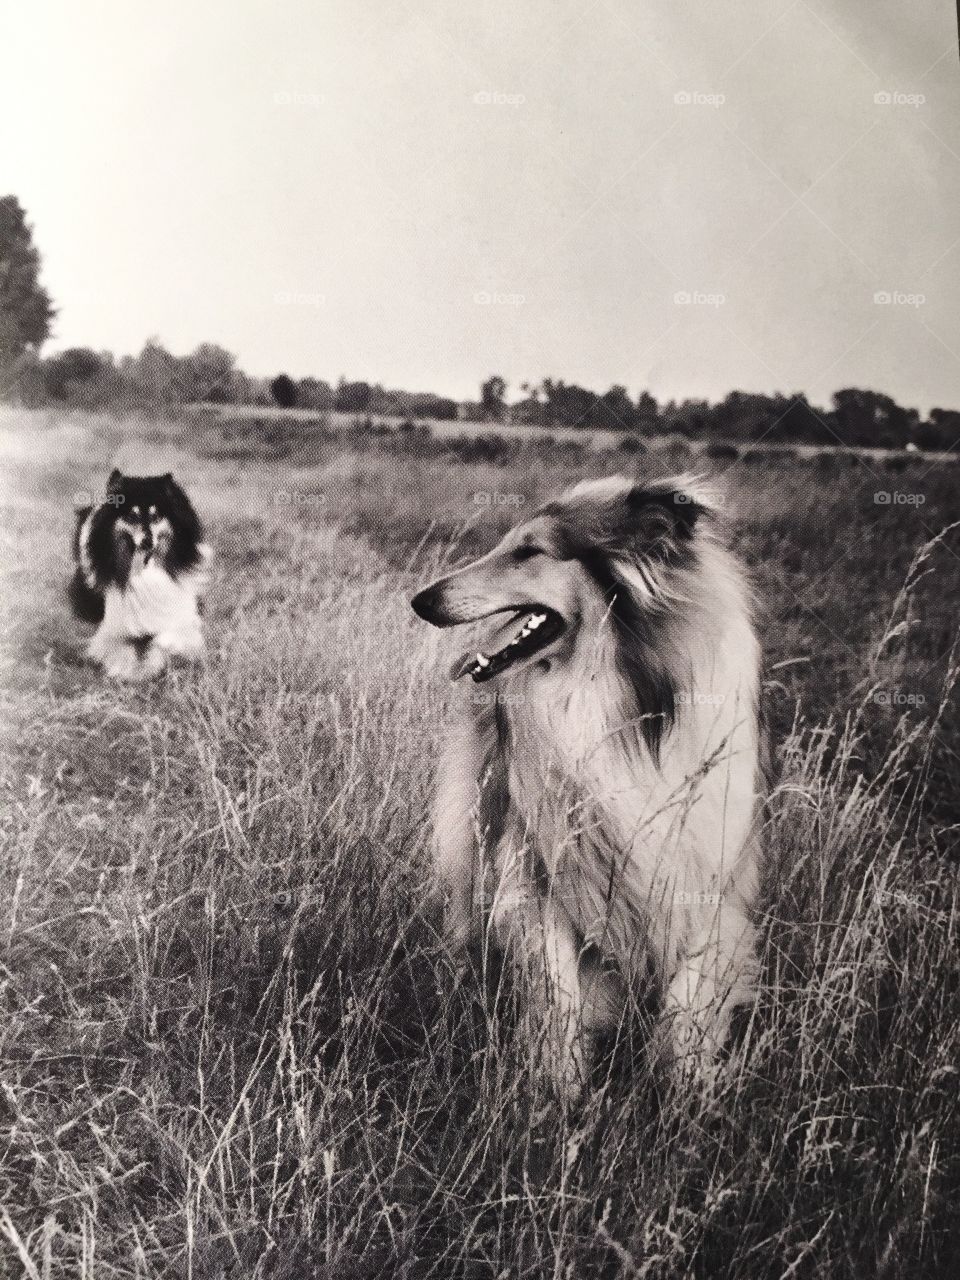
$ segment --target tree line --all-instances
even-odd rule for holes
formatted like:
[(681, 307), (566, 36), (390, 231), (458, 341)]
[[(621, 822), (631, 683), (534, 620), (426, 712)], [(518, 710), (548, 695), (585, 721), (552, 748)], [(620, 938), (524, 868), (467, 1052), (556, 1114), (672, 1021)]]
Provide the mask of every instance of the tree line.
[(601, 393), (549, 378), (537, 385), (521, 384), (523, 398), (508, 405), (504, 380), (494, 376), (483, 383), (479, 402), (471, 408), (481, 420), (536, 425), (612, 429), (641, 434), (678, 434), (688, 438), (753, 442), (757, 441), (896, 448), (912, 444), (925, 449), (947, 449), (960, 440), (960, 412), (935, 407), (924, 420), (916, 409), (903, 407), (888, 395), (867, 389), (845, 388), (834, 393), (829, 409), (812, 405), (804, 393), (770, 395), (734, 390), (716, 404), (703, 399), (669, 400), (660, 404), (648, 390), (641, 391), (634, 401), (621, 384)]
[(299, 408), (320, 413), (343, 412), (363, 417), (482, 421), (495, 424), (615, 430), (637, 435), (676, 434), (690, 438), (839, 445), (947, 449), (960, 441), (960, 412), (934, 407), (926, 417), (881, 393), (857, 387), (837, 390), (828, 409), (812, 405), (803, 393), (770, 395), (733, 390), (718, 404), (697, 398), (659, 403), (647, 389), (632, 397), (623, 384), (599, 392), (554, 378), (520, 384), (519, 397), (510, 402), (505, 378), (493, 374), (481, 384), (478, 400), (459, 401), (429, 392), (408, 392), (341, 377), (335, 385), (316, 376), (295, 379), (284, 371), (269, 379), (251, 376), (239, 369), (234, 355), (216, 343), (203, 343), (186, 356), (175, 356), (156, 339), (148, 340), (138, 355), (119, 356), (78, 346), (47, 356), (40, 354), (56, 312), (40, 280), (40, 261), (23, 208), (14, 196), (0, 197), (0, 394), (31, 407), (62, 404), (89, 409), (170, 409), (204, 403)]

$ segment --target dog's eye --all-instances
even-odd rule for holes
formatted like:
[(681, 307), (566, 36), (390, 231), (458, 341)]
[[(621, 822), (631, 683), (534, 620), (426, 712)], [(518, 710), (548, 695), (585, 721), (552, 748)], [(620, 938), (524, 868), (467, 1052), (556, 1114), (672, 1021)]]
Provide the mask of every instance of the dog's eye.
[(541, 548), (533, 545), (523, 545), (514, 550), (512, 558), (515, 563), (521, 563), (535, 556), (544, 554)]

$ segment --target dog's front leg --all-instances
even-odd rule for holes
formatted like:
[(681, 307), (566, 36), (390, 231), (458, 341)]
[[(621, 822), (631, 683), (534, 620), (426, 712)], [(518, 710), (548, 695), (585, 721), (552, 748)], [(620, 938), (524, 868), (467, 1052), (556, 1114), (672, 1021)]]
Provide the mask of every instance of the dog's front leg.
[(718, 1052), (728, 1035), (731, 1014), (736, 1007), (754, 999), (757, 970), (754, 931), (747, 912), (740, 903), (721, 898), (720, 905), (704, 911), (679, 966), (668, 987), (665, 1012), (670, 1021), (674, 1056), (682, 1072), (708, 1079), (712, 1076)]
[(506, 859), (494, 903), (493, 923), (499, 933), (509, 933), (511, 947), (523, 971), (529, 1045), (536, 1056), (538, 1068), (548, 1078), (558, 1097), (566, 1103), (578, 1102), (588, 1081), (592, 1057), (592, 1037), (584, 1024), (584, 1002), (580, 974), (580, 944), (571, 919), (550, 893), (540, 894), (525, 870), (523, 854)]
[(542, 975), (539, 996), (545, 1070), (560, 1098), (569, 1103), (578, 1102), (588, 1081), (592, 1055), (592, 1040), (584, 1025), (582, 992), (579, 967), (579, 943), (571, 921), (559, 905), (549, 896), (540, 906), (541, 920)]
[(433, 825), (433, 868), (435, 882), (442, 895), (445, 933), (456, 951), (463, 951), (479, 933), (481, 917), (479, 898), (481, 869), (477, 835), (477, 819), (479, 786), (484, 758), (484, 747), (477, 725), (466, 719), (454, 726), (448, 734), (438, 768)]

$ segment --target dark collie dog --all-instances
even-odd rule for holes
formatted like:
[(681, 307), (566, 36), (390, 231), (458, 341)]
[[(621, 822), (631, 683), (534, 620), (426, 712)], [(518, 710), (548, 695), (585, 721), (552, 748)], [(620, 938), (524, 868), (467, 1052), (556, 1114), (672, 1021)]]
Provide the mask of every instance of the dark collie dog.
[(135, 477), (112, 471), (103, 502), (78, 510), (72, 550), (76, 568), (68, 593), (75, 616), (98, 627), (89, 644), (88, 655), (115, 679), (140, 680), (156, 674), (174, 657), (194, 659), (202, 655), (204, 644), (198, 603), (206, 584), (210, 550), (204, 543), (201, 523), (188, 497), (171, 475)]
[(693, 482), (682, 479), (643, 485), (619, 477), (581, 484), (516, 527), (487, 555), (422, 590), (411, 602), (418, 615), (439, 628), (491, 620), (478, 646), (456, 661), (450, 675), (491, 686), (494, 696), (463, 704), (440, 761), (435, 818), (435, 866), (445, 896), (447, 929), (453, 942), (464, 945), (485, 928), (513, 955), (525, 976), (527, 1024), (540, 1064), (561, 1096), (575, 1099), (588, 1079), (594, 1033), (615, 1028), (656, 974), (667, 1041), (688, 1070), (709, 1078), (733, 1008), (752, 999), (757, 965), (752, 920), (760, 866), (757, 820), (760, 795), (759, 649), (745, 574), (722, 540), (715, 511)]

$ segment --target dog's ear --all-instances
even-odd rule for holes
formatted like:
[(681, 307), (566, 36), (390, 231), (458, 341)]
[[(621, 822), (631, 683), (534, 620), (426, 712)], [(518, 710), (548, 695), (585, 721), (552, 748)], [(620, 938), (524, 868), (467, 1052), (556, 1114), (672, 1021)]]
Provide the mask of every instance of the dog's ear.
[(629, 559), (675, 563), (681, 561), (700, 519), (708, 509), (692, 485), (682, 479), (637, 483), (620, 476), (583, 482), (574, 488), (563, 502), (545, 506), (544, 513), (560, 517), (561, 534), (560, 541), (566, 555), (583, 557), (595, 554), (619, 556)]
[(694, 492), (692, 486), (665, 480), (657, 484), (635, 485), (627, 496), (627, 504), (640, 522), (658, 529), (662, 527), (678, 538), (689, 538), (701, 517), (707, 509)]
[(681, 559), (699, 521), (708, 509), (688, 486), (672, 480), (648, 484), (637, 484), (626, 490), (619, 501), (611, 504), (612, 526), (609, 531), (615, 549), (633, 558), (674, 563)]
[(113, 494), (119, 492), (122, 486), (123, 474), (118, 468), (114, 468), (109, 475), (107, 482), (107, 494)]

